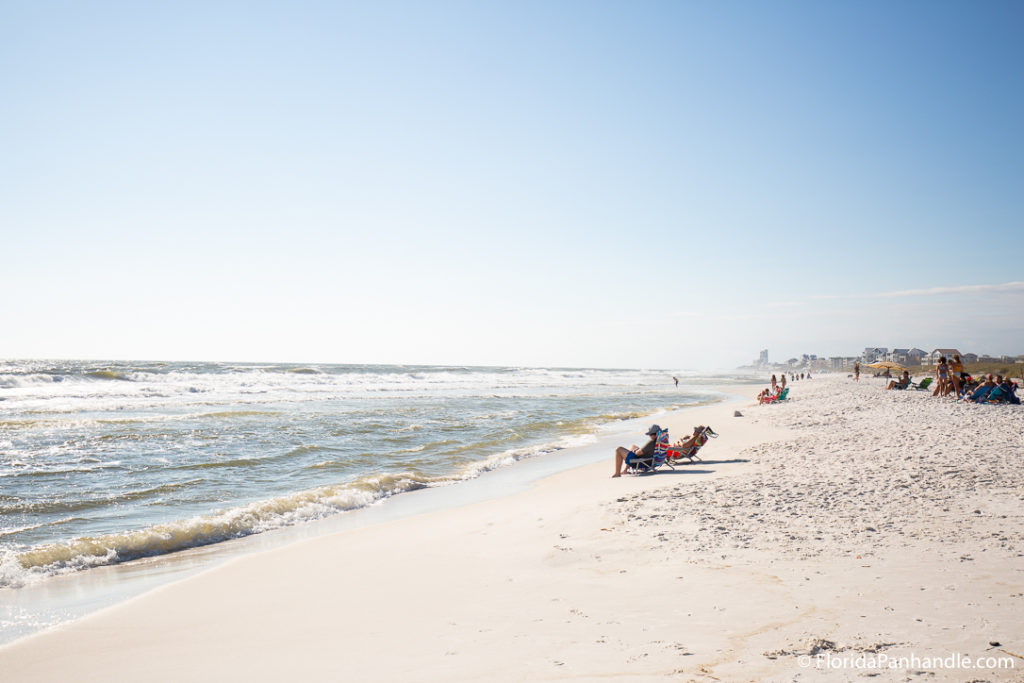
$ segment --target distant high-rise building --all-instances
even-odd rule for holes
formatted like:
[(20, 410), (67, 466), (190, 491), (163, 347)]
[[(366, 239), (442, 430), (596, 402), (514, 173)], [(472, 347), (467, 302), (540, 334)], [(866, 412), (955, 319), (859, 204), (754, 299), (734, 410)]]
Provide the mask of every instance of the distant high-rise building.
[(759, 364), (763, 365), (767, 365), (769, 361), (768, 356), (768, 350), (766, 349), (760, 351), (759, 358)]

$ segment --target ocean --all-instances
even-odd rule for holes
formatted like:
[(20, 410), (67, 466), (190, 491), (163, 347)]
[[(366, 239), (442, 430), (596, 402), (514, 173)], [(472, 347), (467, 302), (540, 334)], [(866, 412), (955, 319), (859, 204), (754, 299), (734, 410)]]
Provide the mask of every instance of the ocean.
[(709, 387), (743, 380), (735, 376), (707, 376), (660, 370), (489, 367), (150, 362), (0, 361), (0, 595), (64, 574), (207, 545), (319, 519), (382, 502), (395, 495), (422, 488), (454, 485), (524, 459), (591, 443), (623, 421), (722, 399)]

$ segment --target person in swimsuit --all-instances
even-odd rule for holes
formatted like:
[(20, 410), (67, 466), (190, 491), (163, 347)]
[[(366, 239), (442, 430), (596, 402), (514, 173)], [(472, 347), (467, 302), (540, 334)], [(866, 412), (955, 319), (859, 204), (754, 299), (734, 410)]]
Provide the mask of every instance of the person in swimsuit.
[[(695, 445), (698, 439), (704, 430), (704, 426), (699, 426), (694, 428), (692, 436), (686, 439), (680, 439), (679, 441), (672, 445), (672, 450), (683, 453), (688, 453)], [(689, 457), (685, 455), (682, 457)]]
[(961, 386), (962, 382), (967, 376), (964, 370), (964, 366), (958, 354), (954, 354), (950, 367), (951, 376), (950, 376), (952, 388), (957, 398), (961, 398)]
[(936, 383), (937, 385), (932, 396), (944, 396), (946, 393), (946, 389), (949, 379), (949, 370), (946, 357), (941, 355), (935, 369)]

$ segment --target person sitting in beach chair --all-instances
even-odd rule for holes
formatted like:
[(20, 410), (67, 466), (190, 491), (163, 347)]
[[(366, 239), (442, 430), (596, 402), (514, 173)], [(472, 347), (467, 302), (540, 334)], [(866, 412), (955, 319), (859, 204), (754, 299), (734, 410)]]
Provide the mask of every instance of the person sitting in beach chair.
[(694, 428), (693, 434), (689, 439), (682, 440), (668, 448), (666, 463), (671, 469), (673, 465), (685, 457), (691, 464), (695, 459), (700, 460), (697, 453), (703, 445), (707, 442), (709, 438), (717, 438), (718, 434), (714, 432), (710, 426), (699, 426)]
[(905, 390), (911, 384), (911, 379), (908, 371), (904, 371), (902, 377), (898, 380), (891, 380), (885, 390)]
[(663, 441), (667, 442), (668, 436), (667, 430), (663, 430), (656, 424), (650, 427), (646, 434), (651, 439), (643, 447), (633, 446), (629, 449), (618, 447), (615, 452), (615, 471), (613, 478), (621, 476), (622, 472), (632, 469), (636, 471), (646, 471), (653, 468), (653, 462), (660, 436)]
[(783, 390), (776, 385), (772, 390), (767, 388), (761, 391), (758, 396), (758, 403), (761, 404), (767, 403), (776, 400)]
[(989, 394), (997, 384), (993, 380), (993, 375), (989, 374), (983, 382), (968, 395), (965, 396), (965, 400), (976, 402), (983, 402), (987, 400)]
[(987, 397), (987, 402), (992, 404), (1001, 403), (1020, 404), (1020, 399), (1015, 395), (1016, 384), (1011, 382), (1009, 377), (1003, 379), (992, 388)]
[(1011, 404), (1020, 405), (1021, 401), (1016, 392), (1018, 385), (1016, 382), (1011, 381), (1009, 377), (1006, 378), (1008, 396), (1007, 401)]
[(765, 396), (759, 403), (765, 404), (769, 404), (781, 402), (785, 401), (788, 398), (789, 388), (787, 387), (776, 394), (771, 396)]

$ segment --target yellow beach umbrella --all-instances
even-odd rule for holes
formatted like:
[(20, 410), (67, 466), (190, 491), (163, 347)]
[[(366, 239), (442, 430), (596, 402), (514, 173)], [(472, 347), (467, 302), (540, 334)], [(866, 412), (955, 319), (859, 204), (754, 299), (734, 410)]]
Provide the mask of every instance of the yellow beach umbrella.
[(905, 371), (908, 369), (903, 366), (896, 363), (885, 361), (881, 361), (866, 365), (866, 367), (877, 369), (885, 369), (899, 371)]

